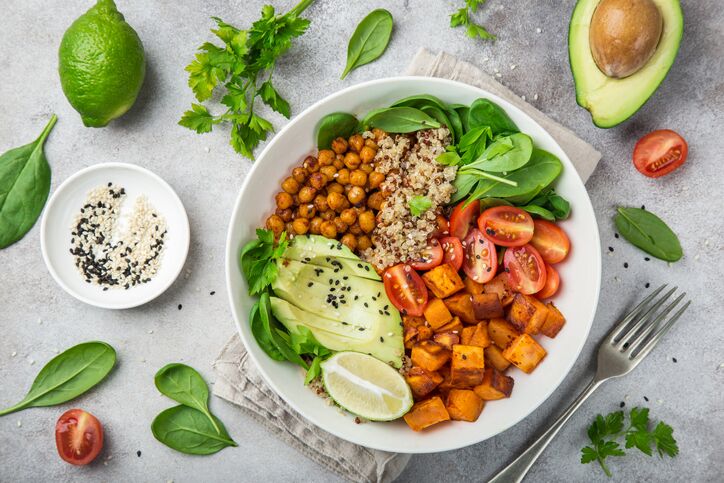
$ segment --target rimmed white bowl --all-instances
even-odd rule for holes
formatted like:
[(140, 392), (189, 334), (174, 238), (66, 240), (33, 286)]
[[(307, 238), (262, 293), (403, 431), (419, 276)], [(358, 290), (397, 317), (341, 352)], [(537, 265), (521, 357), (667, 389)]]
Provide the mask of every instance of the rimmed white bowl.
[[(592, 206), (583, 183), (566, 155), (550, 135), (526, 114), (503, 99), (478, 88), (449, 80), (421, 77), (398, 77), (371, 81), (353, 86), (331, 95), (308, 108), (285, 126), (264, 149), (245, 180), (237, 200), (228, 231), (226, 258), (227, 284), (232, 311), (242, 340), (269, 385), (300, 414), (321, 428), (348, 441), (372, 448), (394, 452), (421, 453), (445, 451), (464, 447), (497, 435), (526, 417), (550, 396), (573, 366), (588, 336), (598, 302), (601, 270), (601, 256), (598, 230)], [(404, 422), (355, 424), (353, 418), (330, 406), (303, 385), (301, 370), (291, 364), (273, 361), (258, 347), (249, 328), (248, 313), (255, 300), (247, 295), (247, 286), (239, 270), (238, 255), (243, 245), (255, 236), (254, 232), (274, 209), (274, 197), (280, 183), (303, 158), (315, 149), (315, 129), (324, 115), (340, 111), (362, 115), (373, 108), (383, 107), (400, 98), (419, 93), (432, 94), (447, 102), (468, 104), (480, 97), (488, 98), (502, 106), (522, 131), (532, 136), (536, 145), (557, 155), (565, 167), (556, 185), (557, 191), (572, 203), (572, 216), (560, 224), (570, 237), (572, 249), (567, 259), (556, 267), (560, 273), (561, 289), (554, 300), (567, 319), (567, 324), (555, 339), (539, 338), (548, 355), (534, 372), (528, 375), (516, 369), (510, 371), (516, 382), (510, 399), (489, 402), (476, 423), (454, 422), (441, 424), (419, 433), (411, 431)]]
[[(135, 307), (148, 302), (163, 293), (175, 280), (183, 268), (190, 244), (190, 232), (188, 218), (182, 202), (170, 185), (157, 175), (137, 165), (122, 163), (102, 163), (81, 170), (64, 181), (52, 195), (45, 209), (41, 225), (41, 249), (48, 270), (59, 285), (72, 296), (88, 304), (109, 309), (121, 309)], [(124, 188), (127, 194), (122, 211), (131, 209), (138, 196), (145, 195), (153, 207), (165, 217), (168, 230), (159, 270), (150, 282), (138, 285), (127, 290), (114, 288), (104, 291), (101, 286), (87, 283), (74, 264), (74, 256), (70, 254), (71, 226), (78, 212), (83, 206), (90, 191), (111, 182)]]

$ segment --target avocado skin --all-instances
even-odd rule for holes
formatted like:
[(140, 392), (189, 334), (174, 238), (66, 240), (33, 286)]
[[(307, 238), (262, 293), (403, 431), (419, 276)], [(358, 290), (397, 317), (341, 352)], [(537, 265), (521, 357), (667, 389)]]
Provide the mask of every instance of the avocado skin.
[(572, 14), (568, 34), (568, 45), (569, 61), (575, 85), (577, 104), (590, 112), (594, 125), (600, 128), (609, 128), (614, 127), (631, 117), (643, 106), (654, 93), (665, 78), (676, 58), (683, 33), (683, 14), (679, 0), (653, 0), (663, 15), (664, 23), (664, 30), (655, 54), (639, 71), (628, 77), (621, 79), (607, 78), (597, 67), (591, 54), (589, 40), (589, 27), (591, 17), (600, 0), (578, 0)]

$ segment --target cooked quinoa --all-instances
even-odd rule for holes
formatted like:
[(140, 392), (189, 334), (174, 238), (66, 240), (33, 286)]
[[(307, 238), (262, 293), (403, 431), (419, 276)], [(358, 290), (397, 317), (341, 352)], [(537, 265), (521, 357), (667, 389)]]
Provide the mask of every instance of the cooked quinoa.
[[(362, 258), (381, 269), (413, 259), (420, 258), (430, 236), (437, 227), (436, 218), (456, 190), (452, 183), (455, 178), (457, 168), (440, 165), (436, 159), (451, 142), (450, 131), (446, 128), (419, 131), (413, 134), (389, 136), (378, 142), (379, 149), (374, 159), (375, 171), (383, 173), (386, 177), (380, 188), (387, 196), (378, 216), (378, 224), (372, 234), (373, 247), (361, 252)], [(425, 196), (431, 203), (430, 208), (418, 217), (412, 215), (409, 206), (410, 200), (417, 196)]]

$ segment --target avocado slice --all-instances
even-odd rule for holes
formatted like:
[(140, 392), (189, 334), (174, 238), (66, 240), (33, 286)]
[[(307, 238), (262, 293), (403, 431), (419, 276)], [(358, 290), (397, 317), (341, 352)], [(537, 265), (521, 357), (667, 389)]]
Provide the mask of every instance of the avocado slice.
[(389, 320), (382, 323), (362, 324), (339, 321), (316, 315), (301, 309), (280, 298), (271, 296), (270, 301), (273, 314), (291, 333), (299, 333), (298, 326), (303, 326), (309, 329), (320, 344), (333, 351), (352, 351), (366, 353), (384, 362), (391, 364), (395, 367), (401, 367), (404, 350), (402, 331), (398, 323), (395, 327), (391, 327)]
[(302, 260), (306, 258), (321, 257), (329, 257), (349, 259), (359, 261), (359, 257), (352, 252), (347, 246), (336, 240), (331, 239), (318, 235), (306, 234), (308, 235), (296, 235), (290, 242), (288, 247), (285, 251), (284, 257), (296, 260)]
[(632, 116), (648, 99), (656, 90), (666, 76), (676, 57), (683, 32), (683, 14), (678, 0), (653, 0), (663, 18), (663, 29), (656, 50), (646, 63), (637, 71), (628, 77), (616, 78), (606, 76), (597, 66), (592, 54), (589, 35), (591, 20), (601, 0), (578, 0), (573, 12), (569, 27), (569, 60), (575, 84), (577, 104), (590, 111), (595, 126), (606, 128), (615, 126)]

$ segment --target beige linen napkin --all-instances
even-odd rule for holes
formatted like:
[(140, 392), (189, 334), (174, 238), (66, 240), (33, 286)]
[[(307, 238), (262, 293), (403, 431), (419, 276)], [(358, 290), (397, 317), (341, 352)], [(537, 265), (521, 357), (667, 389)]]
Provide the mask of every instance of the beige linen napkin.
[[(347, 442), (316, 427), (297, 413), (270, 389), (249, 357), (237, 333), (226, 344), (213, 366), (218, 378), (214, 385), (214, 394), (241, 407), (243, 411), (297, 450), (326, 469), (354, 482), (379, 483), (391, 482), (400, 474), (410, 459), (410, 455), (391, 453), (370, 449)], [(407, 70), (407, 74), (448, 78), (480, 87), (506, 99), (531, 116), (553, 136), (572, 161), (582, 179), (587, 180), (600, 158), (600, 154), (587, 143), (518, 97), (511, 91), (471, 64), (461, 61), (446, 53), (434, 54), (425, 49), (420, 49)]]

